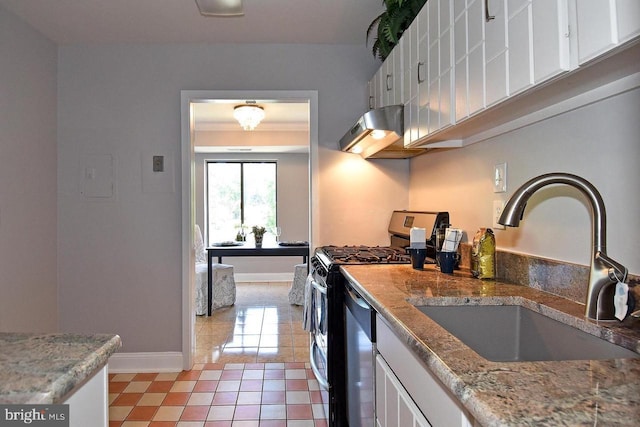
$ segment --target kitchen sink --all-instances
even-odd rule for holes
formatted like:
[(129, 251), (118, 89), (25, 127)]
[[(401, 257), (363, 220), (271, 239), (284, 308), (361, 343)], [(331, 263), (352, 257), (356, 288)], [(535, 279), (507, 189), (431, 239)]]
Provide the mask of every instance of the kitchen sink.
[(417, 306), (418, 309), (483, 357), (489, 360), (502, 362), (584, 360), (599, 359), (640, 358), (639, 354), (617, 345), (518, 305), (499, 305), (477, 306)]

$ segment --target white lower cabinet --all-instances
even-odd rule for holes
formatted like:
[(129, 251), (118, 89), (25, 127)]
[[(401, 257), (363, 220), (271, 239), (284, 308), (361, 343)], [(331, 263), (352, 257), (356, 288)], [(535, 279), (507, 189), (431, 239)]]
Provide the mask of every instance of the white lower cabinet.
[(85, 426), (105, 427), (109, 424), (108, 419), (108, 367), (105, 365), (95, 374), (70, 395), (66, 397), (63, 403), (69, 405), (69, 409), (70, 427), (87, 427)]
[(379, 314), (376, 321), (377, 349), (379, 353), (376, 362), (376, 411), (377, 427), (431, 426), (436, 427), (469, 427), (475, 425), (471, 416), (452, 393), (448, 390), (395, 334), (385, 322)]
[(407, 392), (382, 357), (378, 354), (376, 358), (376, 425), (379, 427), (424, 427), (431, 426), (415, 404)]

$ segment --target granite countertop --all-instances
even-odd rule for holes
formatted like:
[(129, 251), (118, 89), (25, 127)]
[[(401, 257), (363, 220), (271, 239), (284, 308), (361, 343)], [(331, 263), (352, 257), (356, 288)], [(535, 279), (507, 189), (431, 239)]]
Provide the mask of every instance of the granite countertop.
[(384, 318), (400, 338), (443, 383), (482, 426), (527, 425), (531, 426), (554, 425), (637, 425), (640, 418), (640, 359), (550, 361), (538, 362), (493, 362), (483, 358), (418, 310), (413, 305), (460, 305), (464, 304), (521, 305), (636, 351), (640, 353), (640, 320), (628, 318), (623, 324), (607, 322), (605, 326), (584, 319), (585, 306), (555, 295), (524, 286), (512, 285), (498, 281), (474, 279), (467, 271), (456, 271), (454, 275), (442, 274), (432, 266), (425, 267), (425, 271), (414, 270), (408, 265), (356, 265), (341, 267), (345, 275)]
[(107, 334), (86, 335), (57, 333), (45, 334), (12, 333), (0, 333), (0, 404), (38, 404), (61, 403), (68, 394), (103, 367), (114, 352), (122, 346), (119, 335)]

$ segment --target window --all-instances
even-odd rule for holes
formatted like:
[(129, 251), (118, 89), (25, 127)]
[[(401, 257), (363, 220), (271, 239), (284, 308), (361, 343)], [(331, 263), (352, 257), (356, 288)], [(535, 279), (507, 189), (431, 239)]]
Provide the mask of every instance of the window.
[(208, 232), (208, 238), (209, 244), (225, 241), (234, 240), (242, 224), (246, 227), (245, 232), (249, 232), (252, 226), (263, 226), (269, 231), (276, 227), (276, 162), (210, 161), (206, 161), (206, 188)]

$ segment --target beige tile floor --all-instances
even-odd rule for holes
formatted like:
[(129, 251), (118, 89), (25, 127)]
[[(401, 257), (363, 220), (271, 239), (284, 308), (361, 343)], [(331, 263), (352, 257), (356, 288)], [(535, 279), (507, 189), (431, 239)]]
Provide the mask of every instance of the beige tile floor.
[(267, 362), (307, 362), (309, 358), (309, 334), (302, 329), (302, 307), (289, 304), (287, 296), (291, 282), (262, 282), (260, 283), (237, 283), (237, 297), (235, 306), (215, 310), (211, 317), (198, 316), (196, 320), (196, 350), (193, 363), (244, 363)]

